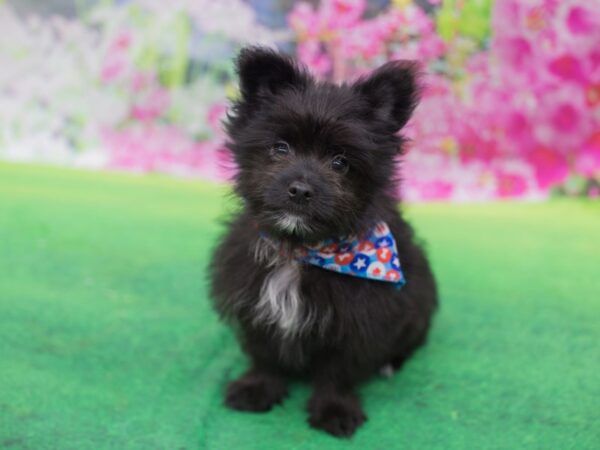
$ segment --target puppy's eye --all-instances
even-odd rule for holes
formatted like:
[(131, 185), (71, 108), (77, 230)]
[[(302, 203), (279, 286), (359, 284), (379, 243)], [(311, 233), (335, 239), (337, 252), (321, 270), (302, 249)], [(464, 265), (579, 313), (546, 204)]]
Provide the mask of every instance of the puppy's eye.
[(273, 145), (272, 150), (272, 154), (275, 155), (285, 155), (289, 153), (290, 151), (289, 145), (286, 142), (282, 141), (278, 141)]
[(349, 165), (347, 159), (342, 155), (338, 155), (333, 158), (333, 159), (331, 163), (331, 166), (334, 171), (341, 173), (345, 173), (348, 171)]

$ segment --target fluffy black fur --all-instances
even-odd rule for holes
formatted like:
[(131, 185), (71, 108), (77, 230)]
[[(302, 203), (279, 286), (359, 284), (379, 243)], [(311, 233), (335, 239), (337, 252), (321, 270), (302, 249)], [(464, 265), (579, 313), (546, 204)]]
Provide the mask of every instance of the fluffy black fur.
[[(241, 95), (233, 105), (226, 123), (230, 147), (239, 169), (235, 182), (236, 191), (243, 201), (242, 209), (232, 221), (226, 235), (216, 251), (212, 263), (212, 293), (217, 311), (238, 330), (240, 343), (252, 362), (249, 371), (228, 386), (225, 403), (232, 408), (247, 411), (266, 411), (286, 397), (286, 378), (300, 376), (313, 382), (314, 392), (308, 404), (309, 424), (337, 436), (350, 436), (367, 419), (354, 388), (387, 365), (397, 368), (424, 342), (437, 301), (436, 285), (426, 256), (416, 241), (412, 228), (398, 213), (394, 173), (403, 140), (396, 134), (407, 122), (417, 102), (418, 90), (416, 68), (413, 63), (400, 61), (387, 63), (369, 76), (351, 84), (337, 85), (315, 81), (305, 70), (288, 58), (268, 49), (253, 47), (242, 50), (237, 61)], [(284, 249), (325, 238), (360, 233), (381, 220), (386, 221), (395, 236), (407, 284), (400, 290), (390, 283), (360, 279), (311, 266), (299, 267), (299, 292), (303, 329), (286, 335), (273, 321), (262, 320), (257, 310), (263, 284), (286, 258), (276, 254), (260, 259), (256, 255), (263, 232)], [(287, 214), (294, 214), (307, 227), (295, 230), (280, 226), (278, 219)], [(295, 181), (310, 193), (298, 203), (289, 189)], [(339, 155), (346, 164), (332, 166), (332, 161)]]

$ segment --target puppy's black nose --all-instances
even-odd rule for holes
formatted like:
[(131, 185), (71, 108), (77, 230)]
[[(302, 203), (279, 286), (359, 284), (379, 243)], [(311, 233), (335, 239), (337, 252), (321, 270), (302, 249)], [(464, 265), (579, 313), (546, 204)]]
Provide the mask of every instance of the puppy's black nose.
[(311, 200), (314, 194), (313, 190), (311, 186), (304, 182), (299, 181), (295, 181), (290, 184), (288, 188), (288, 192), (290, 199), (296, 203), (301, 204), (307, 203)]

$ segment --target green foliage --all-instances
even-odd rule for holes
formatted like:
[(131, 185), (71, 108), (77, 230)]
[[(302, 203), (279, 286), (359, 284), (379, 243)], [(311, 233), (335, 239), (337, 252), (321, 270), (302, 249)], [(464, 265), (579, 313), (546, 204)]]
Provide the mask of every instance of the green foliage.
[(481, 44), (489, 37), (490, 31), (490, 19), (493, 0), (445, 0), (437, 14), (437, 21), (438, 31), (440, 35), (444, 40), (449, 41), (459, 35), (471, 38)]

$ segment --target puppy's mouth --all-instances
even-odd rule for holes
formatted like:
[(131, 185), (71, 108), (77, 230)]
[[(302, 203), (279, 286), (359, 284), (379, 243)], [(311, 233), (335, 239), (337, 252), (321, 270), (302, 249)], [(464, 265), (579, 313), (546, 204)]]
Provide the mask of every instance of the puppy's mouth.
[(323, 228), (320, 220), (308, 211), (291, 210), (287, 208), (266, 208), (254, 216), (258, 226), (258, 228), (275, 238), (294, 243), (310, 243), (315, 242), (322, 238), (323, 232)]
[(281, 233), (299, 237), (309, 236), (314, 230), (306, 216), (300, 214), (289, 212), (281, 212), (276, 214), (273, 218), (274, 227)]

